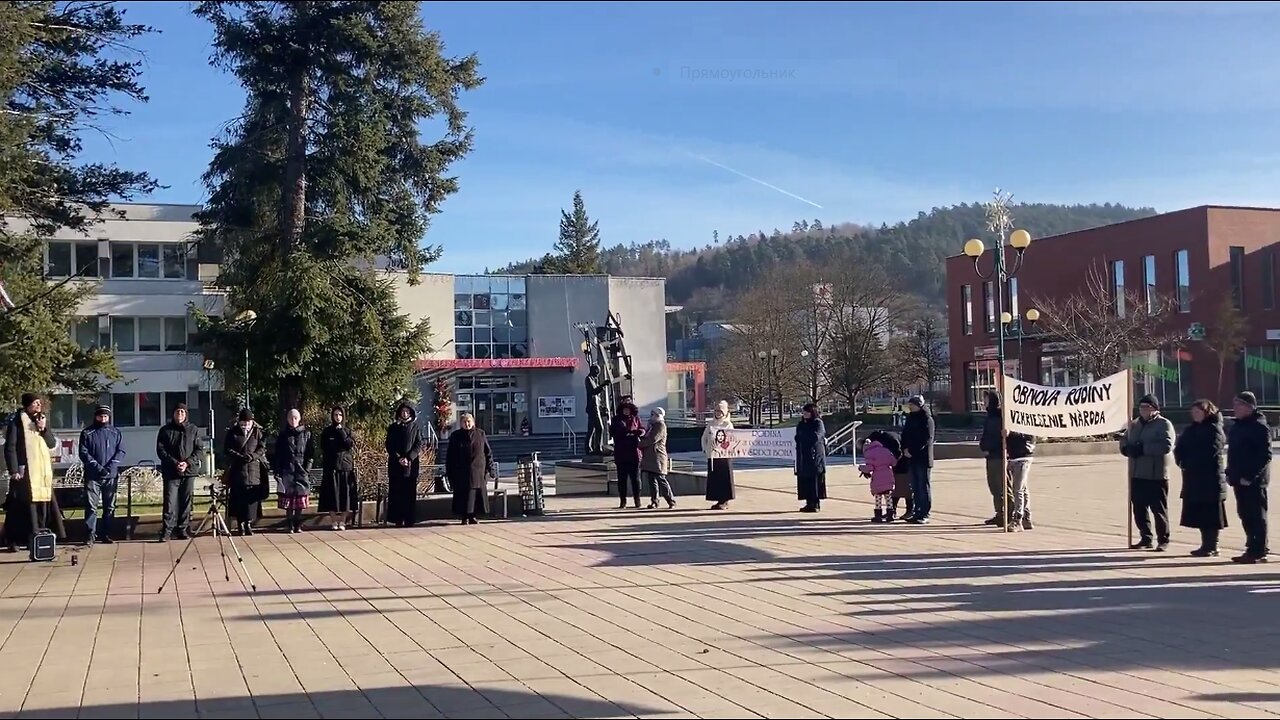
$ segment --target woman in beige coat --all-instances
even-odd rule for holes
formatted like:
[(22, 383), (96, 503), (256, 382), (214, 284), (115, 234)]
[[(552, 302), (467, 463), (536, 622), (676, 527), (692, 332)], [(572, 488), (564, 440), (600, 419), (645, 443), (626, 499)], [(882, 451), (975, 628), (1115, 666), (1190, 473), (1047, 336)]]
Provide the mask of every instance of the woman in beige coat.
[(676, 505), (667, 476), (670, 472), (670, 463), (667, 448), (667, 428), (665, 422), (665, 411), (661, 408), (655, 408), (651, 413), (648, 427), (645, 433), (640, 439), (642, 457), (640, 469), (649, 487), (651, 501), (648, 507), (652, 509), (658, 508), (658, 498), (660, 493), (670, 509)]

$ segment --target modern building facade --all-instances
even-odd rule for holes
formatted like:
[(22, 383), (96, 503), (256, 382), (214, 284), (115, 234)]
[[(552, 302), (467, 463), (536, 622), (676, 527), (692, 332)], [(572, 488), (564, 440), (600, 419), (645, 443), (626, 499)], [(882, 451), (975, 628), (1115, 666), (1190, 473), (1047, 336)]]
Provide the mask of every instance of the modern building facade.
[[(124, 216), (106, 215), (85, 235), (64, 229), (45, 242), (46, 277), (53, 283), (74, 276), (97, 285), (97, 292), (88, 297), (71, 320), (69, 331), (80, 346), (113, 348), (124, 378), (97, 401), (84, 401), (54, 387), (47, 412), (59, 444), (59, 462), (72, 462), (79, 430), (93, 421), (94, 407), (101, 403), (113, 407), (113, 419), (125, 438), (128, 465), (155, 459), (155, 436), (178, 402), (187, 402), (192, 421), (207, 429), (211, 392), (214, 407), (222, 407), (222, 393), (217, 374), (204, 371), (202, 355), (194, 352), (192, 307), (211, 314), (221, 314), (225, 294), (211, 285), (217, 266), (201, 264), (190, 238), (197, 226), (191, 217), (197, 206), (125, 204), (115, 206)], [(9, 219), (10, 226), (17, 232), (28, 230), (21, 219)]]
[(499, 275), (463, 276), (427, 274), (416, 287), (402, 283), (398, 288), (402, 310), (414, 316), (431, 318), (434, 353), (419, 362), (418, 380), (426, 418), (434, 401), (433, 382), (443, 377), (453, 393), (454, 410), (473, 412), (479, 425), (491, 435), (582, 433), (586, 428), (584, 380), (588, 371), (579, 324), (604, 325), (610, 312), (617, 316), (623, 329), (625, 346), (632, 359), (632, 395), (642, 412), (669, 403), (663, 279), (548, 275), (507, 276)]
[[(1186, 407), (1200, 397), (1224, 404), (1240, 389), (1252, 389), (1266, 405), (1280, 405), (1280, 296), (1277, 291), (1277, 255), (1280, 251), (1280, 209), (1202, 206), (1126, 222), (1035, 240), (1025, 254), (1023, 267), (1002, 289), (1005, 308), (1017, 319), (1040, 298), (1063, 298), (1082, 291), (1089, 272), (1103, 273), (1114, 297), (1136, 289), (1140, 298), (1164, 297), (1173, 302), (1174, 323), (1190, 338), (1178, 347), (1140, 352), (1131, 358), (1135, 397), (1152, 392), (1168, 407)], [(946, 260), (953, 407), (958, 411), (980, 409), (984, 390), (996, 387), (996, 283), (978, 278), (971, 259), (962, 255)], [(1066, 385), (1086, 381), (1071, 370), (1071, 347), (1030, 327), (1015, 323), (1005, 344), (1008, 373), (1050, 385)], [(1219, 355), (1199, 336), (1202, 329), (1210, 335), (1228, 297), (1248, 325), (1246, 345), (1239, 360), (1223, 364)], [(982, 259), (983, 270), (991, 268), (990, 251)], [(1122, 301), (1112, 311), (1125, 312)]]

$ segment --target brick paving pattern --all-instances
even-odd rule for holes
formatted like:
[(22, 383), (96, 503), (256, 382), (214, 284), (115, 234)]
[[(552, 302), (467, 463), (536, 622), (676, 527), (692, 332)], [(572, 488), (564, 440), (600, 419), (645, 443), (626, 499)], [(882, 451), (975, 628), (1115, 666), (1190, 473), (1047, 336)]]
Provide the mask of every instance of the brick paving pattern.
[(728, 512), (709, 512), (701, 498), (681, 498), (678, 511), (612, 510), (612, 498), (553, 498), (548, 518), (459, 526), (257, 535), (240, 544), (258, 592), (225, 580), (216, 544), (202, 538), (162, 594), (155, 591), (184, 544), (123, 543), (95, 548), (71, 567), (69, 548), (50, 566), (0, 557), (0, 715), (7, 717), (270, 718), (356, 717), (419, 718), (788, 717), (876, 718), (1269, 717), (1280, 715), (1280, 576), (1268, 566), (1236, 567), (1225, 559), (1242, 543), (1237, 521), (1224, 533), (1224, 559), (1189, 559), (1195, 531), (1177, 531), (1171, 554), (1126, 551), (1123, 466), (1113, 459), (1055, 458), (1038, 461), (1032, 475), (1035, 532), (1004, 535), (976, 525), (991, 511), (979, 462), (940, 462), (935, 482), (935, 524), (925, 527), (873, 525), (866, 485), (847, 467), (834, 468), (821, 514), (801, 516), (788, 470), (740, 472), (739, 497)]

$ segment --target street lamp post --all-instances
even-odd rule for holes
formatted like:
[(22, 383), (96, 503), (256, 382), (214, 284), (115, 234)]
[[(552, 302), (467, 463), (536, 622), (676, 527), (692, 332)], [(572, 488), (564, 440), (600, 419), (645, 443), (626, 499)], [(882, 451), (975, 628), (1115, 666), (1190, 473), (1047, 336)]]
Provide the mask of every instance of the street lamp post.
[[(757, 351), (757, 357), (760, 363), (765, 394), (775, 406), (773, 417), (770, 418), (770, 428), (774, 427), (775, 419), (779, 417), (780, 393), (780, 386), (775, 394), (775, 385), (777, 385), (777, 370), (776, 366), (781, 352), (777, 348), (767, 351), (763, 350)], [(764, 420), (762, 407), (760, 421)]]
[[(1006, 331), (1004, 304), (1004, 292), (1009, 279), (1021, 269), (1025, 252), (1032, 240), (1031, 235), (1024, 229), (1014, 229), (1010, 206), (1012, 195), (997, 189), (992, 200), (986, 204), (987, 230), (995, 235), (994, 262), (991, 271), (984, 273), (979, 266), (986, 249), (982, 240), (976, 238), (968, 240), (964, 246), (964, 254), (973, 259), (975, 272), (983, 281), (996, 280), (995, 295), (995, 307), (997, 338), (997, 377), (996, 386), (1002, 394), (1006, 367), (1005, 345)], [(1008, 484), (1008, 462), (1007, 431), (1003, 415), (1001, 421), (1001, 447), (1000, 452), (1003, 495), (1002, 525), (1005, 532), (1010, 531)], [(1016, 252), (1012, 270), (1008, 266), (1006, 259), (1006, 244)]]
[(216, 455), (214, 446), (215, 428), (215, 412), (213, 400), (212, 379), (212, 373), (215, 367), (215, 360), (206, 359), (203, 363), (203, 367), (206, 373), (206, 386), (208, 409), (208, 419), (209, 423), (207, 453), (207, 464), (208, 472), (211, 477), (216, 477), (215, 460)]
[[(1040, 312), (1035, 308), (1031, 308), (1026, 311), (1025, 315), (1026, 327), (1022, 323), (1022, 318), (1017, 325), (1018, 345), (1018, 379), (1024, 379), (1023, 370), (1025, 364), (1025, 360), (1023, 356), (1023, 339), (1027, 332), (1027, 327), (1034, 328), (1035, 323), (1040, 319)], [(1001, 314), (1001, 323), (1007, 325), (1012, 323), (1014, 319), (1011, 313), (1006, 311)]]
[[(244, 364), (244, 392), (242, 408), (251, 409), (249, 373), (249, 344), (247, 334), (246, 335), (245, 341)], [(253, 325), (257, 318), (256, 312), (252, 310), (244, 310), (236, 315), (233, 321), (233, 324), (243, 329), (247, 332)]]

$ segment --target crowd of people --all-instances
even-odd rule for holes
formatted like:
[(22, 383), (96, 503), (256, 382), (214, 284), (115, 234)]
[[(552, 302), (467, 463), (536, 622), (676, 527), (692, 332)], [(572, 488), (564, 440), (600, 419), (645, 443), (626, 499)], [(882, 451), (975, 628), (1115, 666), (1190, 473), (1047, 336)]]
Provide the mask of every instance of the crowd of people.
[[(1130, 503), (1139, 538), (1131, 548), (1165, 552), (1170, 544), (1169, 483), (1174, 467), (1182, 471), (1182, 526), (1198, 530), (1202, 540), (1193, 557), (1217, 557), (1221, 532), (1228, 527), (1226, 500), (1232, 488), (1247, 543), (1235, 562), (1253, 564), (1268, 560), (1267, 519), (1271, 435), (1254, 394), (1242, 391), (1233, 401), (1234, 422), (1226, 432), (1222, 412), (1207, 399), (1191, 406), (1191, 422), (1179, 435), (1153, 395), (1140, 398), (1137, 415), (1121, 435), (1118, 448), (1128, 461)], [(333, 530), (344, 531), (359, 503), (354, 457), (356, 439), (341, 407), (334, 407), (318, 445), (296, 409), (288, 411), (268, 454), (266, 431), (245, 408), (224, 434), (226, 507), (241, 535), (252, 535), (274, 475), (276, 502), (285, 512), (287, 532), (303, 532), (302, 514), (310, 505), (313, 463), (320, 461), (319, 511)], [(862, 441), (859, 473), (868, 481), (874, 507), (873, 522), (927, 524), (931, 517), (935, 422), (922, 396), (910, 397), (900, 432), (876, 429)], [(28, 393), (7, 427), (4, 457), (10, 480), (5, 500), (4, 541), (11, 551), (44, 527), (65, 538), (49, 451), (56, 445), (39, 397)], [(617, 474), (620, 510), (631, 500), (640, 509), (642, 488), (648, 489), (649, 508), (674, 507), (664, 410), (655, 408), (645, 425), (630, 397), (624, 397), (608, 427)], [(985, 524), (1011, 531), (1033, 530), (1030, 483), (1036, 438), (1007, 430), (999, 393), (988, 392), (980, 448), (986, 456), (986, 477), (994, 512)], [(161, 541), (189, 537), (195, 485), (206, 449), (181, 402), (157, 437), (156, 452), (164, 485)], [(125, 455), (121, 432), (111, 424), (111, 408), (98, 406), (93, 423), (80, 433), (79, 456), (84, 468), (87, 542), (110, 543), (118, 477)], [(453, 494), (452, 511), (462, 524), (475, 524), (489, 509), (488, 484), (499, 475), (488, 438), (465, 411), (448, 439), (444, 475)], [(434, 429), (419, 425), (413, 406), (400, 404), (385, 437), (388, 476), (387, 521), (400, 528), (415, 525), (421, 455), (436, 445)], [(827, 494), (826, 430), (816, 405), (806, 404), (795, 432), (797, 499), (804, 502), (800, 512), (818, 513)], [(733, 461), (713, 452), (733, 426), (727, 401), (720, 401), (703, 431), (702, 446), (707, 459), (706, 497), (712, 510), (724, 510), (735, 498)]]

